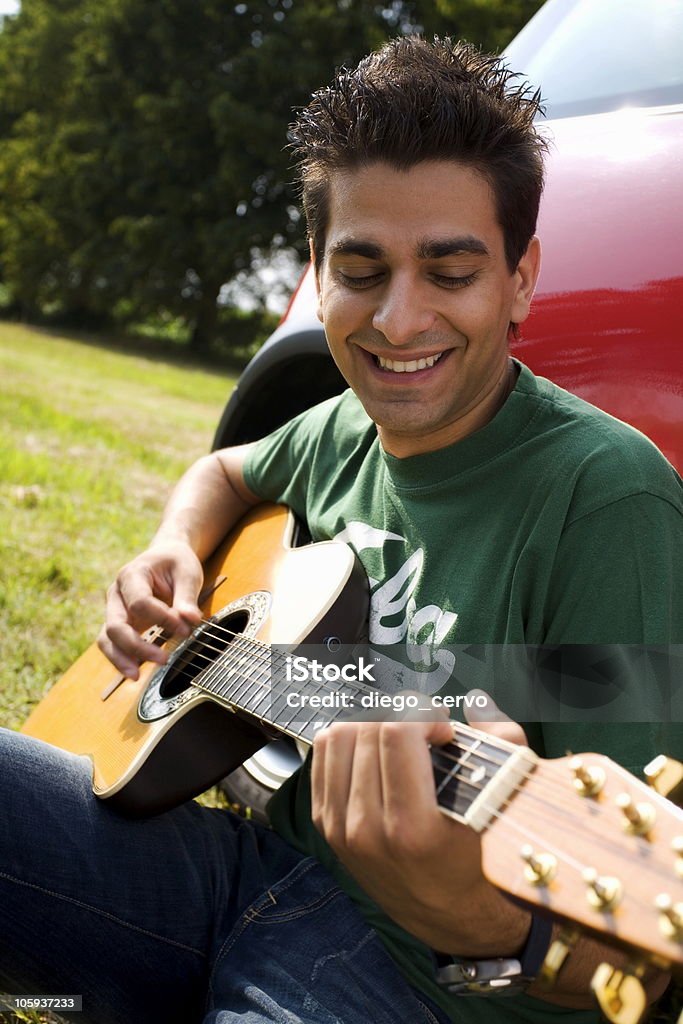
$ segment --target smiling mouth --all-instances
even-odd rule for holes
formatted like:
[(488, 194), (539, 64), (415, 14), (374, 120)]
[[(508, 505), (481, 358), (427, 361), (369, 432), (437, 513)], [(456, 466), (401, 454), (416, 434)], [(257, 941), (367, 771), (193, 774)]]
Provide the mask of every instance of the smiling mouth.
[(375, 362), (377, 366), (386, 371), (397, 373), (411, 373), (433, 367), (444, 354), (444, 351), (433, 356), (423, 357), (416, 360), (406, 361), (392, 360), (384, 358), (380, 356), (374, 356)]

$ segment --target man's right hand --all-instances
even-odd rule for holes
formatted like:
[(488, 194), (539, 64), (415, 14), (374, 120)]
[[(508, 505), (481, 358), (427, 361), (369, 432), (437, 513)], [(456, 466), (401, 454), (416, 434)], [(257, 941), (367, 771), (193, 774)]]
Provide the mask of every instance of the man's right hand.
[(106, 620), (98, 639), (98, 645), (107, 658), (128, 678), (138, 679), (140, 665), (147, 660), (163, 664), (169, 657), (164, 649), (142, 638), (140, 634), (151, 626), (160, 626), (168, 636), (185, 638), (202, 619), (197, 600), (203, 581), (202, 560), (208, 557), (228, 532), (259, 499), (247, 489), (243, 475), (244, 462), (250, 446), (244, 446), (216, 451), (200, 459), (189, 468), (175, 487), (168, 502), (157, 534), (146, 550), (123, 567), (107, 593)]
[(105, 623), (98, 638), (98, 645), (107, 658), (128, 678), (138, 679), (140, 666), (145, 660), (164, 664), (169, 656), (164, 649), (142, 638), (141, 633), (154, 625), (161, 626), (166, 636), (187, 637), (202, 619), (197, 600), (203, 581), (203, 572), (201, 562), (189, 544), (182, 541), (159, 540), (122, 568), (107, 593)]

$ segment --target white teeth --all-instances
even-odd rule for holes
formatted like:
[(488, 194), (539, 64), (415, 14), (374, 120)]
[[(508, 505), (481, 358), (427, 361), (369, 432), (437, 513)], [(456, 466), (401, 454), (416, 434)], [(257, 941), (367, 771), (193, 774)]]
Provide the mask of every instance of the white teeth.
[(379, 364), (383, 369), (392, 371), (397, 373), (412, 372), (431, 367), (443, 356), (443, 352), (433, 356), (425, 357), (407, 362), (397, 361), (386, 359), (380, 356), (377, 357)]

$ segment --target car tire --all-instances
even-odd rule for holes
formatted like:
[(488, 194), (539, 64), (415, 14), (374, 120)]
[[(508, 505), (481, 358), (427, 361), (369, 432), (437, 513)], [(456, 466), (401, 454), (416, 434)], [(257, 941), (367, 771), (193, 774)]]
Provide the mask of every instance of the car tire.
[(265, 825), (269, 824), (266, 807), (271, 797), (282, 784), (302, 763), (302, 753), (291, 740), (285, 738), (269, 743), (241, 766), (223, 779), (219, 785), (234, 811), (244, 817)]

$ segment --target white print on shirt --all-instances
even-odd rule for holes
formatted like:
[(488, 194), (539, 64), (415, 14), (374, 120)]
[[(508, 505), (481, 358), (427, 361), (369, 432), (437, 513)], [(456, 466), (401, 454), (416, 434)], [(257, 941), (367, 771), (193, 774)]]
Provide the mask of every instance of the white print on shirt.
[[(422, 669), (409, 669), (397, 662), (387, 659), (394, 668), (401, 688), (410, 688), (429, 694), (437, 692), (449, 679), (455, 664), (454, 652), (439, 649), (457, 620), (457, 614), (431, 604), (418, 609), (413, 596), (421, 577), (424, 559), (424, 549), (418, 548), (410, 555), (393, 576), (383, 582), (369, 577), (370, 590), (369, 642), (382, 646), (406, 642), (408, 655), (413, 665), (420, 665)], [(357, 521), (352, 521), (332, 539), (349, 544), (358, 555), (368, 549), (382, 549), (386, 543), (394, 541), (406, 544), (406, 540), (400, 535), (379, 529)]]

